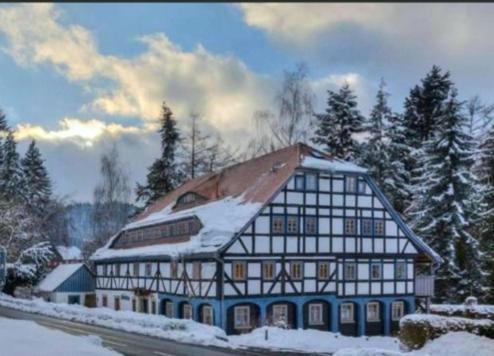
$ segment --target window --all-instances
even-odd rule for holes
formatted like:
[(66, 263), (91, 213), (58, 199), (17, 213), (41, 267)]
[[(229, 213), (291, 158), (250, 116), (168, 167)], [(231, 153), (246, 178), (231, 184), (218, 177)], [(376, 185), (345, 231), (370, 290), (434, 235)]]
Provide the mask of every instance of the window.
[(305, 217), (305, 233), (308, 234), (316, 234), (317, 232), (317, 218), (315, 217), (314, 217), (309, 216)]
[(381, 264), (379, 263), (375, 263), (371, 264), (371, 279), (375, 280), (377, 279), (381, 279)]
[(190, 304), (186, 303), (185, 302), (182, 306), (182, 318), (185, 319), (192, 319), (193, 315), (192, 314), (192, 307)]
[(169, 301), (165, 302), (165, 314), (168, 318), (172, 318), (174, 317), (173, 302)]
[(341, 304), (340, 311), (340, 315), (341, 323), (353, 323), (354, 321), (354, 305), (351, 303), (343, 303), (345, 304)]
[(209, 325), (213, 325), (213, 309), (211, 306), (207, 305), (206, 305), (202, 307), (202, 323)]
[(287, 233), (298, 233), (298, 216), (288, 216), (287, 219)]
[(395, 271), (395, 278), (398, 279), (406, 279), (406, 263), (404, 262), (397, 262), (395, 266), (396, 270)]
[(329, 279), (329, 262), (319, 262), (318, 267), (318, 279), (322, 280), (326, 280)]
[(288, 305), (286, 304), (278, 304), (273, 306), (273, 323), (275, 324), (282, 323), (286, 325), (288, 322)]
[(139, 276), (139, 263), (133, 263), (133, 275), (135, 276)]
[(103, 267), (103, 274), (104, 276), (108, 275), (108, 265), (104, 264)]
[(384, 221), (382, 220), (375, 220), (374, 223), (374, 235), (379, 236), (383, 236), (384, 234)]
[(136, 309), (136, 299), (132, 299), (132, 311), (134, 311), (135, 313)]
[(395, 321), (399, 321), (404, 315), (404, 302), (400, 301), (398, 302), (393, 302), (392, 305), (392, 320)]
[(303, 266), (302, 262), (294, 261), (290, 263), (290, 274), (292, 279), (302, 279), (303, 270)]
[(276, 266), (275, 262), (271, 261), (264, 261), (262, 265), (263, 267), (263, 279), (267, 280), (271, 280), (274, 279), (276, 272)]
[(171, 278), (178, 278), (178, 266), (176, 261), (172, 261), (170, 265), (171, 273)]
[(345, 221), (345, 234), (351, 235), (355, 235), (356, 233), (356, 219), (354, 218), (346, 218)]
[(372, 322), (376, 322), (380, 321), (380, 307), (379, 302), (371, 302), (367, 304), (367, 321)]
[(102, 298), (102, 305), (103, 307), (107, 307), (108, 303), (108, 299), (106, 295), (103, 295)]
[(193, 192), (190, 192), (186, 193), (178, 198), (177, 204), (188, 204), (193, 203), (199, 200), (201, 200), (205, 199), (201, 196)]
[(236, 280), (245, 280), (246, 276), (245, 269), (245, 263), (243, 262), (235, 261), (237, 262), (233, 262), (233, 279)]
[(120, 264), (118, 270), (118, 272), (119, 276), (123, 276), (127, 274), (126, 273), (125, 269), (126, 265), (124, 264)]
[(152, 314), (156, 314), (156, 301), (153, 300), (151, 304), (151, 310)]
[(317, 190), (317, 175), (315, 174), (306, 174), (306, 190), (315, 191)]
[(196, 262), (193, 263), (193, 267), (192, 276), (193, 279), (201, 279), (201, 262), (196, 261)]
[(366, 190), (366, 183), (364, 181), (360, 181), (359, 179), (358, 184), (358, 188), (357, 186), (358, 193), (365, 194)]
[(272, 232), (275, 233), (284, 233), (284, 220), (283, 216), (273, 216), (272, 221)]
[(121, 309), (120, 306), (120, 297), (116, 297), (118, 296), (114, 297), (114, 309), (117, 311)]
[(301, 175), (297, 175), (295, 178), (295, 190), (304, 190), (304, 176)]
[(367, 236), (371, 236), (372, 234), (372, 220), (370, 219), (362, 219), (362, 235)]
[(356, 192), (356, 181), (357, 183), (356, 177), (352, 176), (346, 176), (345, 179), (345, 188), (346, 192), (352, 193)]
[(320, 303), (311, 303), (313, 304), (309, 304), (309, 312), (308, 321), (309, 325), (322, 325), (324, 324), (323, 317), (323, 305)]
[(150, 263), (146, 263), (145, 266), (145, 276), (147, 277), (151, 276), (152, 272), (151, 270), (152, 268), (152, 264)]
[(354, 263), (345, 263), (344, 266), (344, 276), (345, 280), (355, 280), (356, 278), (356, 264)]
[(234, 307), (234, 328), (237, 329), (246, 329), (250, 328), (250, 307), (248, 306), (238, 306)]

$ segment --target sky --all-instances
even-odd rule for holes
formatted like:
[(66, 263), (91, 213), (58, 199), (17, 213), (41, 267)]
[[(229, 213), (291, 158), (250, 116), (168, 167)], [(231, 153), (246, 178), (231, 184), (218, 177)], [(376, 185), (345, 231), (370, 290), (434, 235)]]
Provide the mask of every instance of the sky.
[(54, 183), (56, 194), (71, 201), (91, 201), (93, 190), (99, 179), (99, 156), (114, 144), (118, 147), (131, 182), (143, 181), (148, 167), (159, 154), (159, 138), (156, 132), (161, 103), (166, 100), (179, 123), (184, 124), (192, 112), (200, 112), (204, 120), (233, 146), (244, 143), (253, 132), (253, 111), (271, 108), (285, 70), (293, 70), (298, 62), (306, 62), (316, 99), (316, 110), (323, 111), (328, 90), (335, 90), (347, 81), (356, 92), (361, 110), (366, 115), (371, 108), (381, 77), (386, 81), (393, 109), (400, 110), (407, 93), (435, 64), (450, 72), (462, 99), (478, 94), (487, 103), (494, 102), (494, 43), (491, 23), (494, 13), (493, 4), (335, 4), (267, 4), (128, 4), (0, 4), (0, 106), (15, 129), (21, 154), (33, 138), (39, 145)]

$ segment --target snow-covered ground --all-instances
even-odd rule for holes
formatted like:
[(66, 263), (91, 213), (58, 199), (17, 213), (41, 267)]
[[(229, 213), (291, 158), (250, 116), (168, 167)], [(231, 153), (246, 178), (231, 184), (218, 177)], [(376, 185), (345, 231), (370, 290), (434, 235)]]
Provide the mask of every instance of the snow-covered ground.
[(50, 329), (31, 321), (0, 318), (0, 341), (1, 349), (0, 354), (12, 356), (26, 356), (30, 355), (43, 356), (63, 355), (82, 356), (117, 356), (121, 354), (105, 348), (101, 344), (101, 338), (94, 336), (76, 336), (65, 333), (61, 331)]
[[(462, 356), (466, 355), (485, 356), (494, 356), (494, 340), (464, 332), (455, 332), (449, 333), (429, 342), (420, 350), (412, 352), (404, 351), (397, 338), (384, 336), (362, 337), (350, 337), (332, 333), (314, 330), (288, 330), (272, 327), (259, 328), (248, 334), (227, 337), (223, 330), (216, 327), (208, 326), (190, 320), (174, 319), (167, 318), (161, 315), (149, 315), (126, 311), (116, 311), (106, 308), (87, 308), (82, 306), (74, 305), (48, 303), (40, 299), (29, 300), (17, 299), (0, 293), (0, 305), (24, 311), (41, 314), (58, 318), (106, 327), (144, 335), (159, 337), (183, 342), (233, 348), (243, 348), (250, 347), (265, 348), (273, 350), (289, 350), (312, 353), (334, 354), (334, 356)], [(265, 340), (265, 330), (268, 330), (268, 340)]]

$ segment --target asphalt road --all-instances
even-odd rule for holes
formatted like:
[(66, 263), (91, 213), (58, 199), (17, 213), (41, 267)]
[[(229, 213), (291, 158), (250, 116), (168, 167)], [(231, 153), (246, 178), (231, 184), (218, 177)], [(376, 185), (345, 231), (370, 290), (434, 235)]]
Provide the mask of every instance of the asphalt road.
[[(49, 328), (56, 329), (75, 335), (96, 335), (101, 337), (104, 346), (128, 356), (216, 356), (239, 355), (247, 356), (260, 355), (286, 355), (294, 356), (302, 354), (289, 352), (270, 352), (262, 350), (233, 350), (224, 348), (187, 344), (174, 341), (128, 333), (123, 331), (58, 319), (49, 317), (42, 315), (29, 313), (3, 307), (0, 307), (0, 316), (15, 319), (32, 320), (39, 324)], [(305, 356), (309, 354), (303, 354)]]

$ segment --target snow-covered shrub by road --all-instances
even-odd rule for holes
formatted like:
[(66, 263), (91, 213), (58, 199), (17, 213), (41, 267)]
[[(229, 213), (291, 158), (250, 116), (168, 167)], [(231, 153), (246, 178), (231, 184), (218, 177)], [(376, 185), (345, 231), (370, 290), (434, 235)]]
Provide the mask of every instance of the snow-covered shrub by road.
[(100, 338), (95, 336), (76, 336), (39, 325), (32, 321), (7, 319), (0, 317), (0, 335), (1, 355), (16, 356), (25, 356), (29, 355), (42, 356), (64, 355), (79, 356), (119, 356), (120, 354), (111, 350), (104, 348)]
[(481, 318), (494, 319), (494, 305), (486, 305), (476, 304), (472, 305), (460, 304), (432, 304), (431, 307), (431, 313), (440, 315), (461, 316), (475, 318)]
[(400, 320), (400, 341), (410, 349), (419, 349), (423, 347), (428, 340), (432, 340), (439, 337), (444, 334), (451, 332), (464, 331), (478, 335), (486, 336), (494, 340), (494, 321), (486, 319), (477, 320), (459, 317), (451, 317), (428, 314), (411, 314), (404, 317)]
[(225, 332), (220, 328), (209, 326), (190, 320), (168, 318), (161, 315), (156, 315), (144, 314), (128, 311), (116, 311), (106, 308), (87, 308), (83, 306), (77, 305), (58, 304), (46, 302), (41, 299), (26, 300), (13, 298), (4, 294), (0, 294), (0, 305), (14, 309), (82, 323), (106, 327), (144, 335), (176, 340), (176, 341), (206, 345), (225, 346), (229, 346)]

